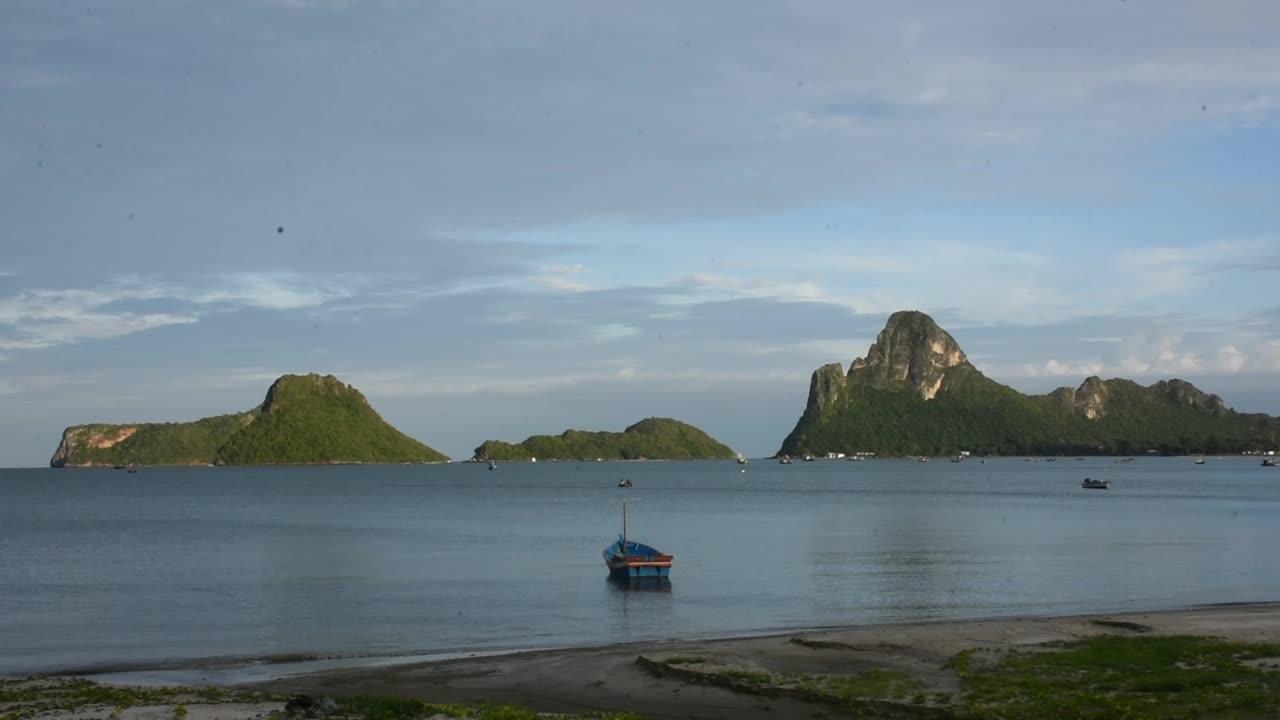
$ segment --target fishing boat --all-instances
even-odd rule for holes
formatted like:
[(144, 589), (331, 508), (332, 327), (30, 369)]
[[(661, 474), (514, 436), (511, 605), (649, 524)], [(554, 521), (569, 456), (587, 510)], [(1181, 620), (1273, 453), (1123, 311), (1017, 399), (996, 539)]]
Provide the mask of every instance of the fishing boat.
[(779, 464), (785, 464), (787, 465), (792, 464), (792, 460), (789, 455), (784, 455), (779, 458)]
[(616, 580), (655, 580), (669, 577), (670, 570), (674, 557), (648, 545), (629, 540), (627, 536), (627, 503), (623, 501), (623, 531), (618, 540), (603, 549), (603, 556), (610, 573), (610, 578)]
[(738, 464), (743, 465), (748, 464), (748, 460), (745, 456), (738, 452), (736, 459)]
[(1111, 484), (1110, 480), (1102, 479), (1096, 480), (1089, 478), (1085, 478), (1082, 483), (1082, 488), (1087, 489), (1109, 489)]
[(1261, 464), (1261, 466), (1266, 467), (1276, 467), (1278, 466), (1276, 461), (1271, 459), (1264, 459)]
[(632, 487), (632, 481), (628, 478), (620, 478), (618, 481), (618, 487), (623, 488), (627, 488)]
[(1201, 457), (1196, 457), (1193, 462), (1197, 465), (1204, 465), (1206, 462), (1205, 458)]
[(495, 461), (491, 459), (491, 460), (488, 461), (488, 470), (492, 471), (497, 469), (497, 465)]
[(805, 453), (802, 459), (805, 462), (813, 462), (815, 459), (813, 455), (809, 453)]

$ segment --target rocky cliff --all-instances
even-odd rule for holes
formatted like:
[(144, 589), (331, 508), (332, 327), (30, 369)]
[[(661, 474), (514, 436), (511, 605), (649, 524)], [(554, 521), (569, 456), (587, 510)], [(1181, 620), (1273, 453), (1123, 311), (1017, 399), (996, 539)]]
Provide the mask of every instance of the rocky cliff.
[(1280, 420), (1263, 415), (1237, 413), (1227, 408), (1222, 399), (1177, 378), (1144, 386), (1128, 380), (1088, 377), (1076, 388), (1064, 387), (1042, 396), (1025, 395), (987, 378), (970, 363), (956, 340), (923, 312), (903, 311), (892, 314), (865, 357), (854, 359), (846, 373), (840, 364), (826, 365), (813, 372), (806, 406), (796, 426), (781, 445), (780, 454), (873, 452), (898, 455), (949, 454), (963, 450), (994, 454), (1061, 453), (1079, 454), (1147, 452), (1212, 453), (1271, 448), (1280, 443)]

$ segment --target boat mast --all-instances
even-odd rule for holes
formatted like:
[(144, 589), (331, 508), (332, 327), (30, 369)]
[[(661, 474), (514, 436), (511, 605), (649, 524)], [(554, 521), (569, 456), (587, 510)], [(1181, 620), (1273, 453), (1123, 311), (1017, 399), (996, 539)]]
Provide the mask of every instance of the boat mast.
[(623, 532), (622, 553), (625, 557), (627, 548), (627, 500), (623, 499)]

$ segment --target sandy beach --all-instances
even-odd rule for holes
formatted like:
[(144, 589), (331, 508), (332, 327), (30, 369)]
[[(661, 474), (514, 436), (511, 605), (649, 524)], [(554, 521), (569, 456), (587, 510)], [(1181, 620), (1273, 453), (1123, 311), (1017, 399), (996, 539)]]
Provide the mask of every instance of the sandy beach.
[(752, 718), (813, 717), (815, 713), (830, 713), (832, 708), (792, 698), (750, 694), (701, 683), (688, 677), (655, 675), (639, 658), (656, 661), (674, 657), (697, 657), (700, 665), (779, 673), (855, 674), (875, 669), (900, 671), (924, 683), (932, 691), (958, 690), (960, 681), (951, 663), (958, 653), (971, 649), (1031, 648), (1047, 642), (1075, 640), (1103, 634), (1209, 636), (1244, 642), (1280, 642), (1280, 603), (1200, 607), (1183, 610), (1066, 617), (934, 622), (845, 628), (742, 639), (647, 643), (526, 653), (377, 668), (336, 671), (259, 683), (253, 689), (286, 694), (300, 693), (331, 696), (382, 695), (417, 698), (434, 702), (513, 702), (544, 712), (630, 711), (656, 718)]
[[(1008, 658), (1060, 657), (1090, 643), (1125, 643), (1117, 661), (1114, 649), (1091, 657), (1085, 669), (1099, 671), (1108, 684), (1117, 672), (1131, 680), (1138, 708), (1158, 708), (1162, 702), (1184, 703), (1182, 716), (1211, 717), (1233, 708), (1232, 682), (1219, 675), (1182, 693), (1177, 687), (1151, 690), (1142, 673), (1153, 672), (1168, 684), (1168, 673), (1193, 673), (1216, 651), (1218, 670), (1230, 664), (1244, 683), (1260, 683), (1261, 700), (1245, 700), (1267, 712), (1230, 716), (1265, 716), (1280, 705), (1280, 603), (1205, 606), (1178, 610), (1095, 615), (947, 621), (838, 628), (737, 639), (653, 642), (530, 652), (328, 670), (224, 687), (178, 688), (118, 686), (120, 675), (56, 676), (0, 680), (0, 718), (38, 717), (83, 720), (92, 717), (265, 720), (287, 716), (285, 701), (298, 695), (335, 698), (333, 718), (362, 718), (358, 697), (401, 698), (434, 704), (515, 704), (536, 712), (596, 717), (609, 713), (636, 713), (653, 719), (690, 718), (868, 717), (917, 718), (983, 717), (1022, 699), (1022, 688), (994, 700), (975, 693), (976, 686), (1006, 671)], [(1131, 653), (1137, 646), (1184, 646), (1183, 655), (1158, 655), (1145, 667)], [(1064, 675), (1068, 684), (1052, 691), (1053, 703), (1072, 691), (1081, 670)], [(430, 707), (428, 717), (473, 717), (467, 711), (454, 715)], [(1049, 709), (1017, 716), (1053, 717), (1056, 706)], [(1086, 697), (1087, 704), (1112, 695), (1106, 691)], [(1039, 680), (1044, 668), (1031, 672)]]

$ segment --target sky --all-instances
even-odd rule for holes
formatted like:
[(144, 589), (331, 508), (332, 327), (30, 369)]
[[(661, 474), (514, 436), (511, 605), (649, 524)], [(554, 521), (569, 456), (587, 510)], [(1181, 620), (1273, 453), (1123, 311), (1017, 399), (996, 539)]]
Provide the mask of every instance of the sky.
[(179, 421), (252, 408), (281, 373), (329, 372), (360, 389), (389, 422), (458, 460), (484, 441), (579, 429), (619, 430), (645, 416), (679, 417), (752, 457), (774, 453), (803, 410), (811, 371), (863, 355), (893, 310), (929, 312), (988, 376), (1029, 393), (1077, 385), (1087, 376), (1188, 379), (1242, 411), (1280, 412), (1280, 6), (1271, 0), (867, 3), (819, 0), (801, 3), (406, 0), (0, 0), (0, 466), (46, 466), (65, 426), (88, 422)]

